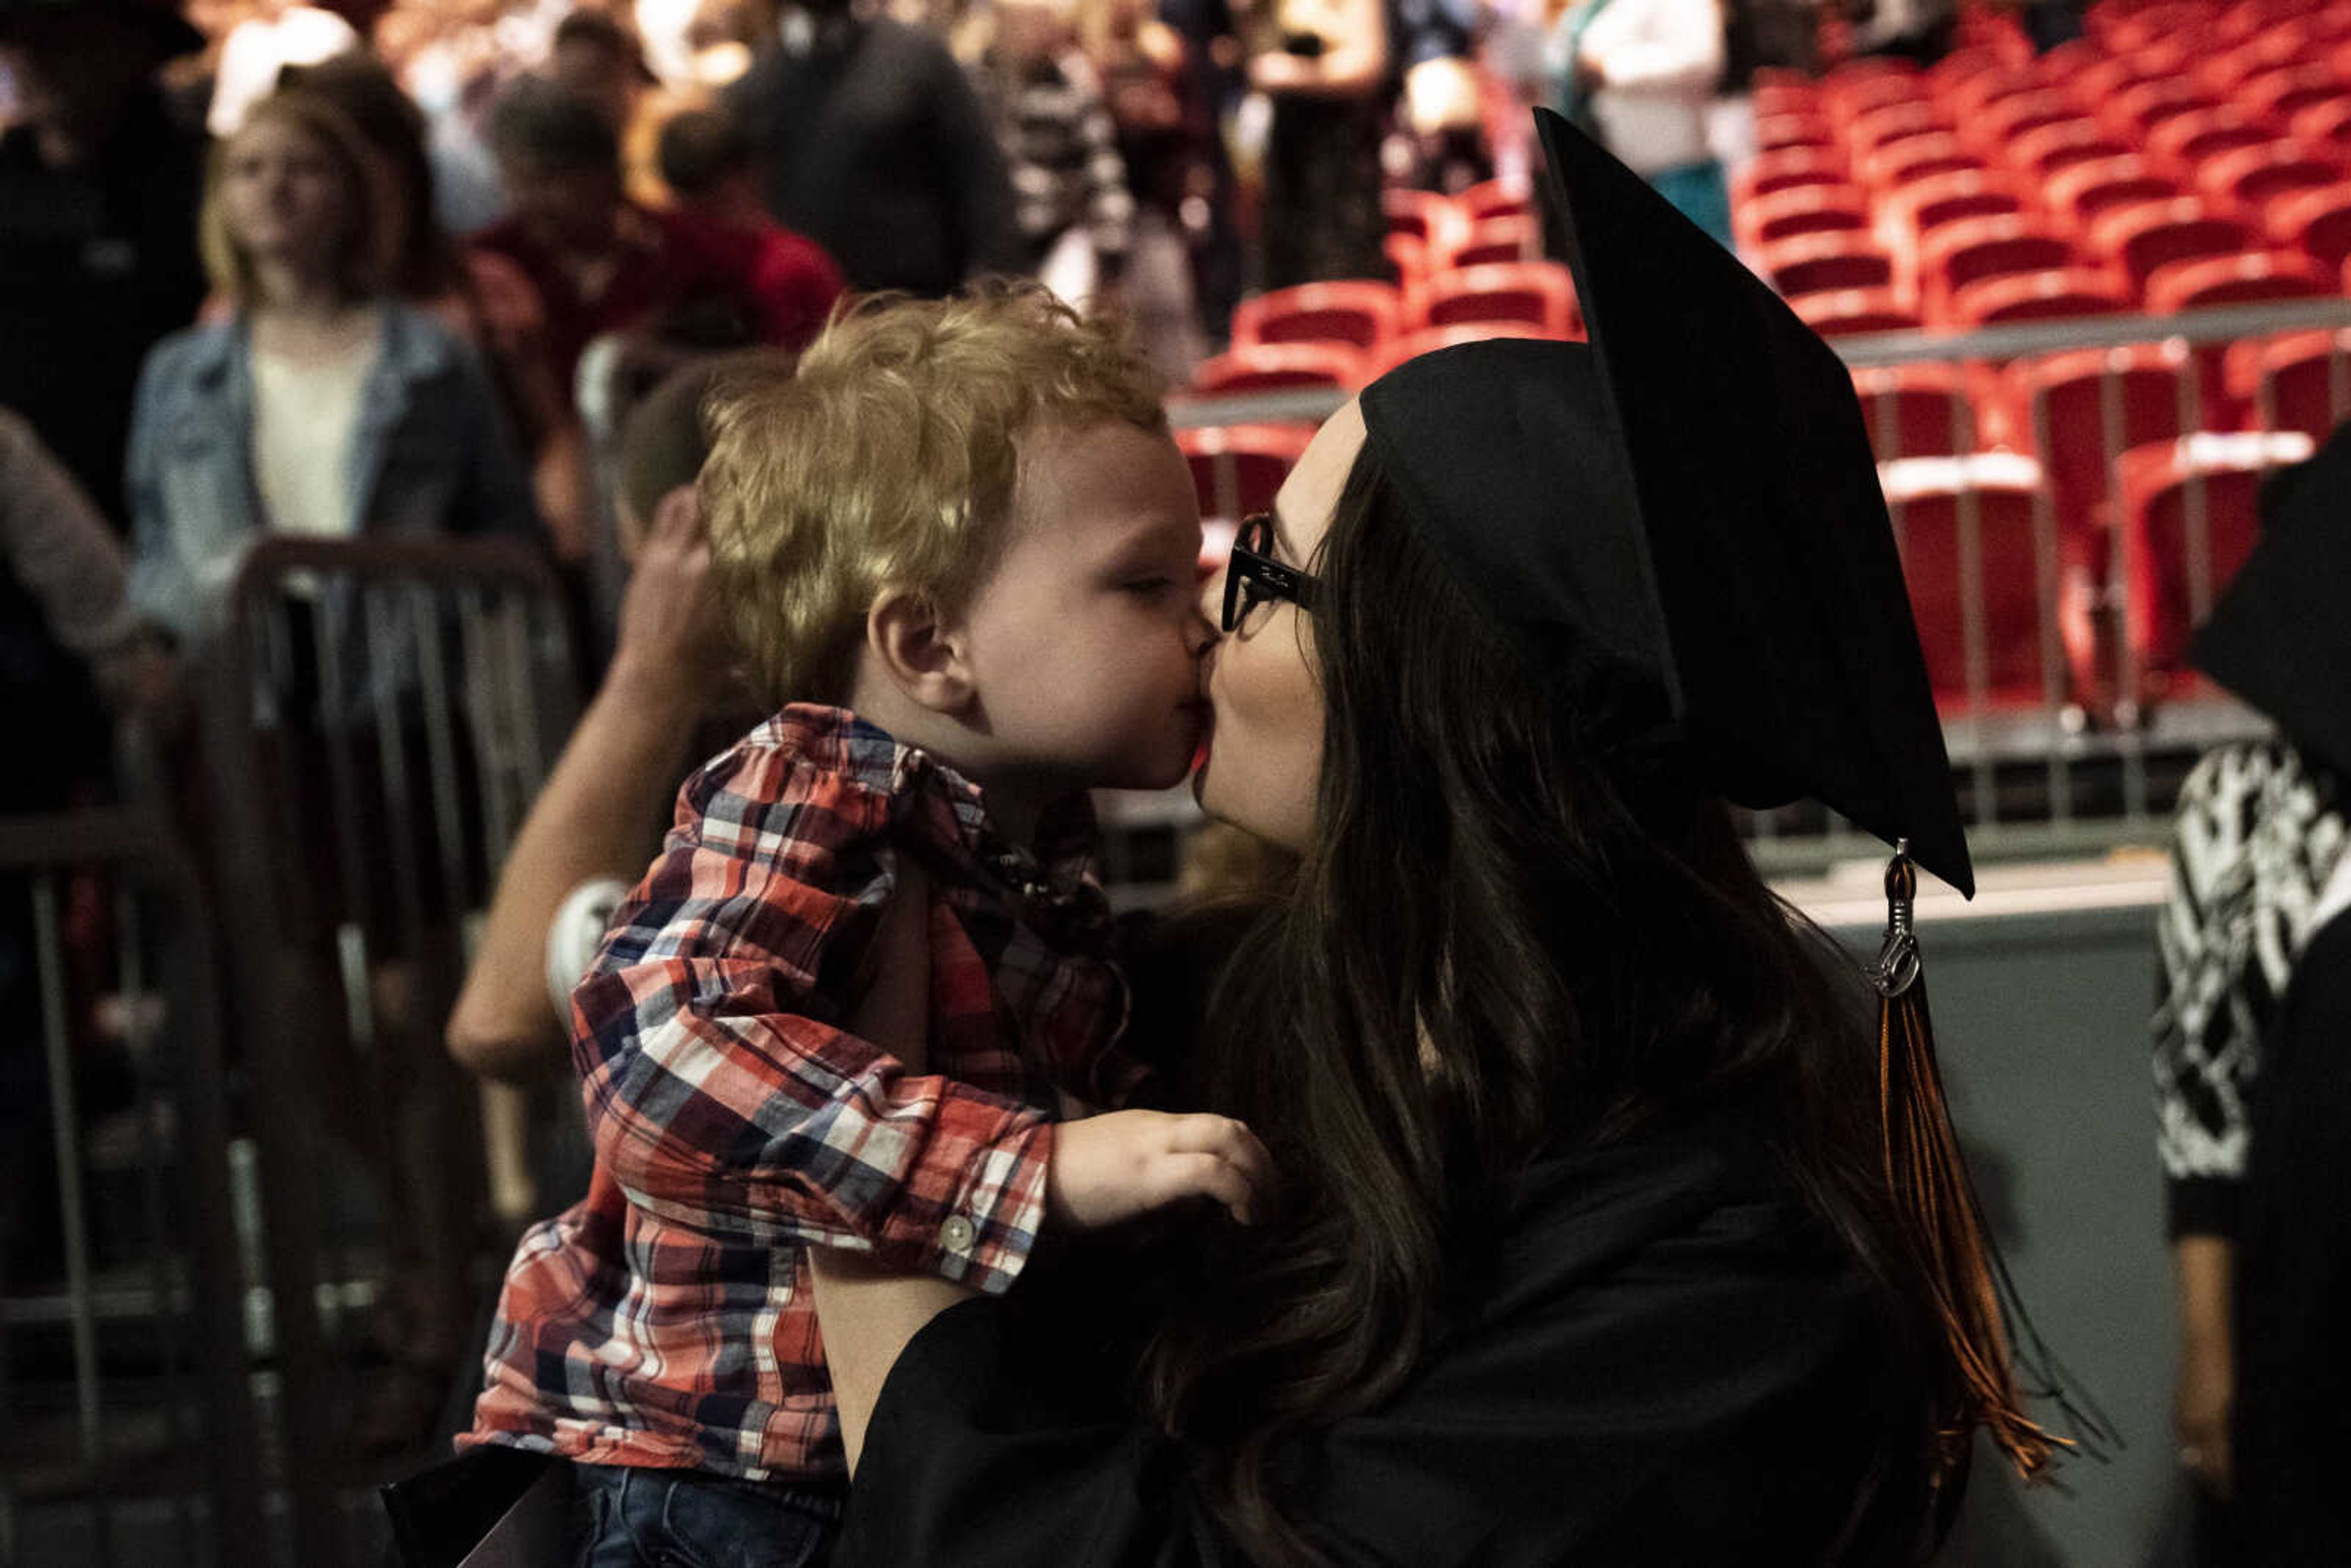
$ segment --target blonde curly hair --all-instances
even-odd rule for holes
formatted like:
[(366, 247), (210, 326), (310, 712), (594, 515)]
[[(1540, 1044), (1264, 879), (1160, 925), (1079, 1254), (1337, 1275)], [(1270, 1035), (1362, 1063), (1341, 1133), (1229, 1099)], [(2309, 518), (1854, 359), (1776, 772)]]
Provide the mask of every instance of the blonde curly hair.
[(1153, 434), (1167, 429), (1160, 383), (1116, 320), (1083, 317), (1035, 283), (998, 281), (943, 301), (878, 296), (842, 308), (791, 370), (758, 369), (721, 379), (705, 408), (713, 444), (698, 486), (713, 553), (713, 580), (759, 692), (769, 703), (846, 701), (870, 607), (886, 591), (912, 591), (946, 614), (958, 608), (991, 563), (1012, 505), (1023, 438), (1038, 428), (1083, 429), (1115, 420)]

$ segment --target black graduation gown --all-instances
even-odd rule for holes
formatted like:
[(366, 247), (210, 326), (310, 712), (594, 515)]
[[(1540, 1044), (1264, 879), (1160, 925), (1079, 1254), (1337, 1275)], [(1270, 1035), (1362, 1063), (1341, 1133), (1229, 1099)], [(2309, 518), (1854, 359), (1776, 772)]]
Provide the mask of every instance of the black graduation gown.
[[(1925, 1396), (1916, 1367), (1893, 1347), (1887, 1307), (1784, 1185), (1741, 1119), (1721, 1117), (1538, 1162), (1518, 1184), (1503, 1217), (1492, 1280), (1449, 1325), (1412, 1382), (1378, 1412), (1344, 1421), (1291, 1456), (1293, 1514), (1339, 1564), (1687, 1564), (1901, 1562), (1912, 1556), (1922, 1500), (1894, 1435)], [(1195, 1501), (1185, 1456), (1123, 1403), (1127, 1363), (1070, 1279), (950, 1309), (914, 1337), (886, 1380), (863, 1451), (835, 1568), (965, 1565), (1223, 1564), (1244, 1560)]]

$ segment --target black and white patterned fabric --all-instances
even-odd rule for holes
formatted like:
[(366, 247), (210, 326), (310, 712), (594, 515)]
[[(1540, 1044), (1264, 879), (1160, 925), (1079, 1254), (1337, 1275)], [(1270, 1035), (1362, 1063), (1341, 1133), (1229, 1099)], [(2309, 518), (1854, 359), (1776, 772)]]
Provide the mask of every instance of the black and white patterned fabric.
[(2224, 746), (2202, 758), (2183, 787), (2177, 811), (2170, 894), (2158, 923), (2158, 1005), (2153, 1019), (2153, 1064), (2160, 1124), (2158, 1148), (2169, 1186), (2171, 1233), (2231, 1234), (2249, 1147), (2247, 1107), (2265, 1032), (2273, 1022), (2296, 961), (2315, 928), (2324, 892), (2346, 845), (2346, 825), (2333, 777), (2280, 741)]

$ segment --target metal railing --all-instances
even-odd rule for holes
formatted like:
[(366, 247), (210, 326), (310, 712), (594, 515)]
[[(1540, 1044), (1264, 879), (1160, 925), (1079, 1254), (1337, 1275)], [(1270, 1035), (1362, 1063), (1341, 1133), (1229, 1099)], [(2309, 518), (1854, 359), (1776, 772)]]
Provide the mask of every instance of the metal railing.
[[(254, 1392), (261, 1364), (248, 1354), (231, 1175), (229, 1117), (209, 925), (195, 871), (171, 835), (146, 815), (111, 809), (0, 820), (0, 972), (10, 974), (0, 1050), (37, 1054), (47, 1092), (36, 1115), (12, 1134), (18, 1191), (0, 1199), (20, 1236), (55, 1228), (54, 1263), (0, 1283), (0, 1561), (88, 1563), (92, 1568), (155, 1561), (159, 1543), (177, 1560), (232, 1565), (267, 1562), (263, 1500), (266, 1456)], [(90, 1103), (87, 1063), (118, 1054), (130, 1077), (127, 1104)]]
[(358, 1559), (351, 1498), (415, 1461), (418, 1449), (366, 1452), (357, 1426), (397, 1366), (402, 1345), (370, 1342), (369, 1313), (399, 1311), (406, 1281), (460, 1333), (442, 1408), (462, 1408), (474, 1374), (482, 1281), (498, 1276), (505, 1240), (482, 1222), (488, 1176), (481, 1112), (498, 1113), (446, 1056), (441, 1036), (494, 875), (579, 708), (572, 638), (557, 580), (538, 555), (510, 541), (270, 538), (244, 559), (231, 591), (227, 631), (214, 662), (203, 746), (232, 1021), (244, 1056), (266, 1294), (252, 1331), (281, 1375), (282, 1489), (294, 1563), (336, 1564)]

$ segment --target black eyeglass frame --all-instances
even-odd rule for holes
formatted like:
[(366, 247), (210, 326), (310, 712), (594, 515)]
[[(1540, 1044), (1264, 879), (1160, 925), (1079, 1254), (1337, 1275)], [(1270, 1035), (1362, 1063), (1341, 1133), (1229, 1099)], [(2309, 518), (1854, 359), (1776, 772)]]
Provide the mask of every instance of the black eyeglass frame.
[(1249, 611), (1265, 602), (1288, 601), (1310, 612), (1321, 584), (1313, 575), (1278, 560), (1270, 554), (1273, 535), (1271, 514), (1257, 513), (1245, 517), (1238, 527), (1228, 559), (1222, 608), (1222, 631), (1228, 635), (1236, 631)]

